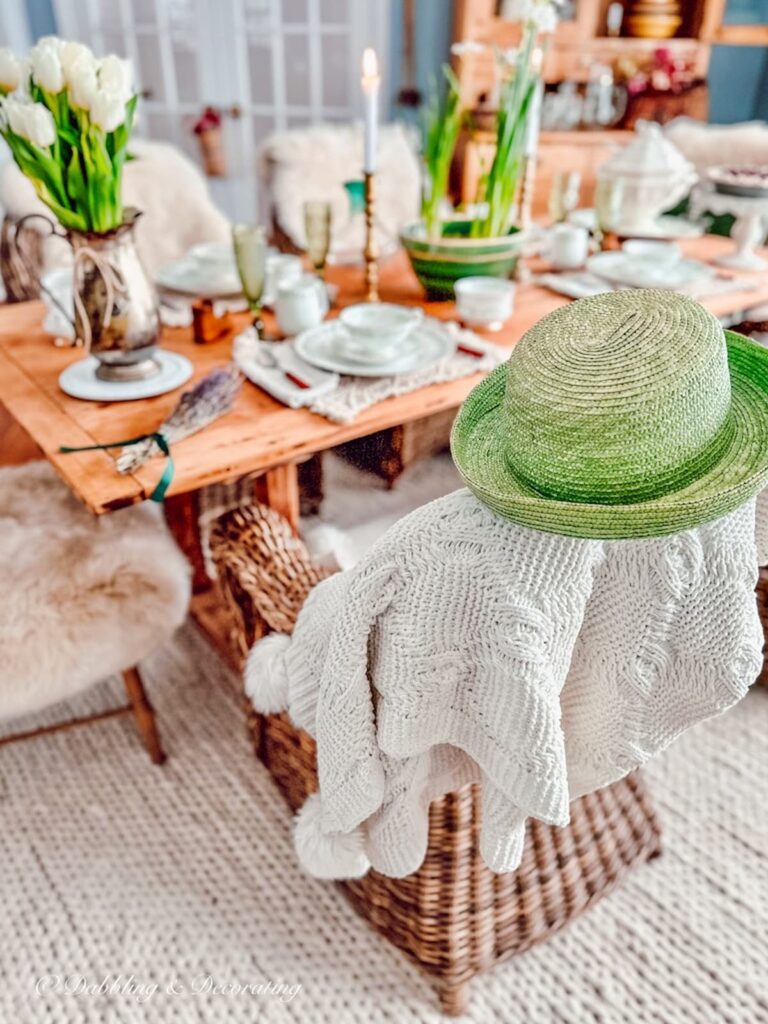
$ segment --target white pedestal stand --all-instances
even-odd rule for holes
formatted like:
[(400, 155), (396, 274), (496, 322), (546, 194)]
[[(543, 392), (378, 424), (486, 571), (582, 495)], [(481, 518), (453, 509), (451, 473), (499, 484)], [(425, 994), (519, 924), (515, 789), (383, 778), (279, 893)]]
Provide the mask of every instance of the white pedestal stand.
[(691, 197), (691, 212), (694, 217), (700, 217), (706, 210), (716, 215), (731, 214), (736, 217), (731, 236), (734, 242), (734, 251), (714, 260), (718, 265), (739, 270), (760, 270), (768, 268), (768, 263), (754, 251), (755, 246), (761, 245), (768, 230), (768, 196), (760, 197), (737, 196), (718, 192), (709, 184), (699, 184), (693, 191)]

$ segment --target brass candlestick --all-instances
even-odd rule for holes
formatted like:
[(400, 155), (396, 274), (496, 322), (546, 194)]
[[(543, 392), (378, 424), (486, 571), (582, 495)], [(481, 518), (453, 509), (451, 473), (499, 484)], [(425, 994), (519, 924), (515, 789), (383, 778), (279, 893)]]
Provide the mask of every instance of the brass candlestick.
[(378, 279), (377, 250), (374, 227), (375, 219), (375, 176), (373, 172), (364, 171), (365, 228), (365, 246), (364, 251), (365, 269), (366, 297), (367, 301), (378, 301)]

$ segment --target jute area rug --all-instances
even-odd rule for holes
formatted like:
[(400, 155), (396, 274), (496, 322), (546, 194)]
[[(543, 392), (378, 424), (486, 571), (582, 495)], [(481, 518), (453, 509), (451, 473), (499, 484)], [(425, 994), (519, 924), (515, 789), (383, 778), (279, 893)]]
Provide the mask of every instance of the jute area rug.
[[(337, 888), (302, 876), (292, 854), (289, 814), (265, 770), (255, 761), (244, 731), (234, 679), (193, 628), (189, 627), (145, 665), (147, 684), (156, 704), (169, 762), (159, 769), (150, 765), (127, 717), (0, 749), (0, 1020), (4, 1024), (167, 1024), (285, 1022), (308, 1024), (403, 1024), (441, 1021), (429, 980), (357, 918)], [(526, 1024), (757, 1024), (768, 1021), (766, 958), (768, 947), (768, 691), (760, 691), (726, 715), (687, 734), (647, 771), (665, 831), (665, 856), (638, 871), (619, 890), (554, 940), (474, 981), (469, 1021)], [(108, 683), (65, 711), (95, 710), (121, 697), (116, 684)], [(38, 724), (62, 716), (59, 708), (37, 719)]]

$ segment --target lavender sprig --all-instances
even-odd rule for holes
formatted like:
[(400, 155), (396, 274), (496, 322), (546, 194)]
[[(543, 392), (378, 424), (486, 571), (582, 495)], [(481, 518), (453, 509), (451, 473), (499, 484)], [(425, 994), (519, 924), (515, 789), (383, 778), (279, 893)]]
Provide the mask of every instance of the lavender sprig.
[[(175, 409), (156, 430), (167, 438), (168, 443), (172, 444), (195, 433), (232, 409), (244, 377), (233, 363), (226, 367), (214, 369), (192, 389), (183, 393)], [(130, 447), (123, 448), (117, 460), (117, 469), (122, 474), (130, 473), (142, 465), (161, 450), (152, 438), (141, 443)]]

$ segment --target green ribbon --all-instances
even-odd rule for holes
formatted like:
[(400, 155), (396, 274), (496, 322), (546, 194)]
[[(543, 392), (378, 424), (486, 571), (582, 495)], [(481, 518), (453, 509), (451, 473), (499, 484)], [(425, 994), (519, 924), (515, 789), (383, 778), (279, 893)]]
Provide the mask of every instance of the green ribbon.
[(77, 447), (60, 446), (59, 453), (69, 453), (96, 450), (103, 450), (116, 447), (125, 447), (135, 445), (147, 440), (153, 440), (167, 459), (166, 465), (160, 480), (150, 495), (148, 499), (157, 502), (162, 502), (174, 476), (174, 465), (170, 450), (169, 444), (165, 436), (159, 432), (153, 432), (130, 439), (117, 442)]

